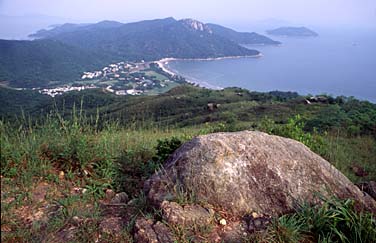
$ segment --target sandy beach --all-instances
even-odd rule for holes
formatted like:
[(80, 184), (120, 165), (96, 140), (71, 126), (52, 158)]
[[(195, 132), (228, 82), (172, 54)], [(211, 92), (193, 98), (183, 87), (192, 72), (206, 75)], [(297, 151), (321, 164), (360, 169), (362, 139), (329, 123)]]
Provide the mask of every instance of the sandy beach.
[[(262, 53), (260, 53), (256, 55), (246, 56), (229, 56), (225, 57), (209, 58), (164, 58), (154, 62), (163, 70), (163, 71), (173, 76), (178, 75), (182, 76), (181, 75), (168, 67), (168, 63), (172, 61), (207, 61), (222, 60), (229, 59), (250, 58), (259, 58), (263, 56)], [(189, 83), (203, 87), (211, 89), (223, 89), (223, 87), (221, 87), (210, 84), (203, 80), (197, 80), (189, 77), (183, 76), (186, 80)]]

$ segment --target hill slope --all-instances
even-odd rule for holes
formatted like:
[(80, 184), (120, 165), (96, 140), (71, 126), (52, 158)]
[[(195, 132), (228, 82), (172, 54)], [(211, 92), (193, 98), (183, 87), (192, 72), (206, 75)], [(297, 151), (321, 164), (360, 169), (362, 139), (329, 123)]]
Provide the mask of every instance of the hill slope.
[[(62, 32), (48, 37), (70, 45), (90, 51), (95, 51), (101, 53), (106, 53), (119, 60), (129, 60), (133, 61), (140, 60), (156, 60), (167, 57), (184, 58), (207, 58), (212, 57), (235, 56), (258, 55), (258, 51), (246, 49), (227, 39), (213, 33), (206, 29), (201, 30), (193, 28), (184, 21), (178, 21), (172, 18), (150, 20), (120, 25), (109, 28), (100, 28), (96, 25), (91, 26), (78, 27), (74, 30)], [(197, 21), (195, 23), (203, 24)]]
[(275, 41), (265, 36), (258, 34), (254, 32), (250, 33), (246, 32), (238, 32), (231, 29), (219, 25), (213, 24), (207, 24), (207, 25), (213, 32), (215, 34), (219, 35), (223, 37), (231, 40), (239, 44), (258, 44), (273, 45), (277, 45), (282, 43), (278, 41)]
[(99, 55), (74, 47), (62, 43), (55, 40), (45, 40), (27, 41), (0, 40), (0, 51), (1, 55), (0, 62), (0, 81), (10, 81), (10, 86), (21, 87), (35, 87), (48, 85), (48, 81), (56, 80), (63, 81), (73, 80), (80, 77), (82, 72), (99, 67), (111, 60), (103, 55)]
[(76, 24), (68, 23), (54, 27), (53, 29), (48, 30), (44, 29), (40, 30), (33, 34), (29, 35), (29, 37), (38, 38), (48, 38), (64, 33), (73, 32), (83, 30), (97, 29), (100, 30), (100, 29), (113, 28), (119, 27), (124, 24), (114, 21), (102, 21), (95, 24)]
[[(19, 105), (23, 103), (15, 99), (23, 100), (27, 104), (23, 106), (25, 113), (33, 115), (34, 111), (44, 110), (49, 112), (57, 107), (60, 111), (65, 110), (70, 117), (73, 105), (82, 104), (86, 114), (95, 116), (99, 112), (102, 119), (113, 119), (125, 125), (137, 121), (141, 123), (147, 121), (159, 122), (164, 124), (184, 126), (189, 125), (202, 124), (206, 122), (223, 121), (230, 122), (239, 121), (244, 122), (249, 126), (251, 122), (259, 121), (263, 118), (268, 117), (280, 122), (297, 114), (301, 114), (306, 120), (307, 127), (315, 127), (321, 130), (325, 130), (331, 127), (338, 127), (351, 133), (361, 133), (376, 136), (376, 104), (351, 98), (341, 97), (334, 98), (328, 97), (326, 101), (307, 105), (305, 98), (294, 92), (283, 92), (275, 91), (266, 93), (254, 92), (237, 88), (227, 88), (223, 90), (210, 90), (187, 85), (180, 85), (163, 94), (155, 96), (117, 96), (98, 89), (86, 90), (78, 92), (69, 92), (54, 98), (46, 96), (30, 91), (12, 91), (13, 96), (8, 96), (6, 91), (0, 89), (0, 107), (6, 107), (8, 114), (20, 112)], [(42, 100), (47, 102), (37, 102), (31, 107), (28, 96), (33, 100)], [(214, 104), (221, 104), (216, 108)]]

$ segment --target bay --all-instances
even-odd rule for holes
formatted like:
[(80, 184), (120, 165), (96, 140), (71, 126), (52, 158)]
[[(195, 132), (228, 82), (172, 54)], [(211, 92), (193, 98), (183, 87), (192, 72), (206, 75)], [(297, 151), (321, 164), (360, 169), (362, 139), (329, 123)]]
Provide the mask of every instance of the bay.
[(352, 96), (376, 103), (376, 31), (356, 30), (319, 30), (320, 36), (315, 38), (293, 38), (285, 37), (273, 38), (282, 42), (281, 46), (247, 46), (247, 48), (256, 49), (262, 52), (263, 56), (259, 58), (244, 58), (213, 60), (180, 60), (170, 61), (166, 67), (172, 71), (206, 87), (213, 88), (240, 87), (255, 91), (295, 91), (301, 94), (323, 94)]

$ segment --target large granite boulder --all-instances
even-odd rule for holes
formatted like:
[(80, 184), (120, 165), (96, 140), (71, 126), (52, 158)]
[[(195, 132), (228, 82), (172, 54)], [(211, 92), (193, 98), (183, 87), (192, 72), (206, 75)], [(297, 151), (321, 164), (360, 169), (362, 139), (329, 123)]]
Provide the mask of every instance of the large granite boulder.
[(197, 200), (224, 210), (234, 216), (242, 216), (255, 212), (265, 215), (275, 216), (293, 211), (300, 202), (316, 204), (318, 200), (317, 195), (324, 197), (354, 198), (358, 207), (373, 211), (376, 209), (376, 202), (370, 197), (364, 194), (340, 172), (324, 159), (311, 151), (308, 147), (294, 140), (252, 131), (244, 131), (232, 133), (219, 133), (196, 137), (182, 146), (168, 159), (163, 170), (156, 173), (146, 182), (144, 187), (149, 201), (160, 208), (163, 201), (172, 201), (181, 194), (181, 190), (176, 188), (183, 188), (185, 195), (193, 195)]

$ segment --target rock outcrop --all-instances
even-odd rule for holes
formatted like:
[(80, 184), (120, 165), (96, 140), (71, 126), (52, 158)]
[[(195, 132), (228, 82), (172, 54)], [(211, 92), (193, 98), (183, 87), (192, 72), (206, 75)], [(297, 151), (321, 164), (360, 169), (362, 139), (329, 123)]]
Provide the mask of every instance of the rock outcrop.
[(194, 195), (197, 201), (204, 202), (224, 211), (235, 217), (242, 217), (253, 212), (264, 215), (275, 216), (293, 211), (300, 202), (316, 204), (318, 200), (318, 194), (324, 197), (354, 198), (358, 207), (375, 211), (376, 203), (372, 198), (364, 194), (340, 172), (328, 162), (313, 152), (306, 146), (294, 140), (266, 134), (261, 132), (244, 131), (232, 133), (219, 133), (202, 136), (195, 138), (178, 149), (166, 162), (164, 169), (155, 174), (145, 184), (144, 189), (150, 202), (160, 209), (163, 201), (172, 201), (178, 197), (177, 185), (182, 188), (187, 195)]

